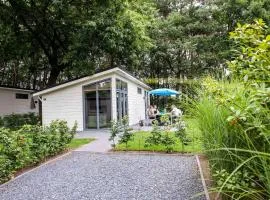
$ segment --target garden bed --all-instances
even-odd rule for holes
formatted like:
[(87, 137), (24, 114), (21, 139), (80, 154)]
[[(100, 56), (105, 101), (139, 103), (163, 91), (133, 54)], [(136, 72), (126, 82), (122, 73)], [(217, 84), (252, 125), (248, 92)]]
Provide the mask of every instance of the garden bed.
[[(169, 153), (168, 152), (165, 145), (161, 144), (157, 145), (147, 145), (146, 142), (147, 138), (160, 133), (161, 133), (164, 137), (166, 133), (172, 139), (174, 144), (170, 146), (172, 147), (170, 153), (198, 153), (202, 152), (202, 142), (200, 128), (199, 130), (197, 121), (191, 118), (185, 118), (186, 127), (185, 130), (186, 138), (188, 138), (188, 142), (185, 142), (185, 145), (182, 145), (182, 144), (175, 134), (175, 131), (171, 131), (167, 132), (165, 130), (161, 129), (156, 133), (149, 131), (138, 131), (133, 133), (132, 139), (128, 141), (127, 145), (124, 143), (117, 144), (115, 148), (114, 147), (114, 151), (137, 151), (156, 152), (160, 153), (165, 152)], [(152, 131), (154, 131), (155, 127), (154, 129), (154, 126)]]
[(72, 129), (67, 126), (67, 122), (58, 120), (52, 121), (50, 125), (45, 127), (37, 125), (23, 125), (20, 129), (16, 130), (5, 128), (0, 128), (0, 183), (6, 182), (13, 177), (19, 171), (26, 168), (37, 165), (47, 159), (58, 155), (67, 150), (69, 145), (73, 139), (74, 135), (76, 132), (76, 123)]
[[(145, 146), (145, 142), (146, 138), (150, 136), (150, 132), (148, 131), (139, 131), (135, 133), (134, 132), (134, 136), (133, 140), (130, 141), (129, 140), (127, 150), (125, 144), (120, 144), (116, 145), (115, 151), (141, 151), (160, 152), (166, 152), (166, 148), (164, 146), (160, 145), (149, 146), (147, 147)], [(176, 144), (172, 145), (173, 149), (172, 152), (191, 153), (197, 153), (202, 151), (200, 138), (195, 138), (195, 137), (186, 145), (184, 145), (184, 149), (183, 150), (179, 140), (174, 136), (173, 132), (172, 131), (170, 134), (173, 139), (174, 141), (175, 139), (175, 143)]]
[[(182, 145), (178, 138), (176, 137), (174, 132), (172, 131), (169, 132), (169, 136), (174, 140), (175, 144), (172, 145), (172, 149), (171, 154), (172, 152), (177, 153), (198, 153), (202, 152), (202, 148), (201, 133), (197, 125), (196, 120), (190, 119), (185, 119), (185, 120), (187, 124), (187, 137), (190, 141), (185, 144), (187, 145), (182, 146)], [(128, 144), (127, 149), (125, 144), (124, 143), (116, 145), (115, 151), (140, 151), (157, 152), (161, 153), (162, 152), (166, 152), (166, 149), (164, 145), (157, 145), (145, 146), (145, 140), (151, 135), (151, 131), (137, 131), (139, 132), (135, 132), (132, 140), (128, 142)], [(161, 133), (164, 134), (166, 133)]]

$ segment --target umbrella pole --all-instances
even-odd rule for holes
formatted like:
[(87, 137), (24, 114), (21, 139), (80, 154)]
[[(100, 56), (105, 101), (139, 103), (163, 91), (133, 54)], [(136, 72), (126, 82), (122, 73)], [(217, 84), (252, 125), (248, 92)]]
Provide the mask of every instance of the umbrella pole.
[(167, 96), (163, 97), (165, 98), (164, 101), (165, 104), (164, 107), (167, 113), (167, 110), (168, 98)]

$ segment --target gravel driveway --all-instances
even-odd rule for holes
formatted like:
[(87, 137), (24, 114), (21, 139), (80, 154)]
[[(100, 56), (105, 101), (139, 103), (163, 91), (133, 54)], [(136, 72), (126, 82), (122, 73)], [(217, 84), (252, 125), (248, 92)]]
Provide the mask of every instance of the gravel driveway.
[[(115, 153), (117, 154), (97, 154), (86, 152), (72, 152), (71, 154), (41, 167), (5, 185), (0, 187), (0, 200), (85, 200), (133, 200), (137, 199), (142, 200), (157, 200), (161, 199), (172, 200), (181, 200), (192, 199), (190, 198), (203, 190), (196, 164), (195, 157), (191, 156), (163, 155), (149, 155), (127, 154)], [(196, 199), (205, 199), (204, 196), (193, 198)]]

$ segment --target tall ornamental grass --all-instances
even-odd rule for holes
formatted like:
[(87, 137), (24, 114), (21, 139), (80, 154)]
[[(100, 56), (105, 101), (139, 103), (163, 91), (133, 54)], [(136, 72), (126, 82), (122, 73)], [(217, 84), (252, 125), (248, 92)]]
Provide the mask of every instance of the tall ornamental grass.
[[(243, 86), (240, 82), (235, 90), (231, 90), (231, 86), (236, 84), (228, 83), (227, 84), (215, 82), (220, 87), (218, 91), (227, 96), (233, 96), (234, 101), (226, 99), (226, 97), (216, 93), (212, 97), (205, 89), (201, 96), (200, 100), (194, 103), (193, 112), (199, 125), (202, 135), (203, 144), (205, 151), (209, 157), (212, 168), (212, 172), (217, 184), (213, 191), (222, 193), (229, 199), (263, 199), (270, 196), (270, 157), (269, 150), (270, 146), (269, 139), (256, 131), (257, 127), (252, 122), (257, 123), (258, 117), (251, 116), (253, 119), (249, 122), (240, 110), (247, 107), (249, 99), (245, 95)], [(250, 127), (246, 128), (246, 123)]]
[(232, 79), (229, 81), (217, 81), (210, 78), (205, 78), (203, 82), (203, 88), (200, 92), (200, 99), (193, 103), (193, 111), (203, 135), (203, 144), (210, 161), (213, 177), (215, 181), (215, 186), (211, 190), (216, 192), (225, 199), (270, 199), (270, 36), (266, 34), (268, 28), (262, 20), (258, 20), (253, 24), (241, 25), (230, 35), (235, 42), (239, 50), (234, 60), (228, 63), (232, 73)]

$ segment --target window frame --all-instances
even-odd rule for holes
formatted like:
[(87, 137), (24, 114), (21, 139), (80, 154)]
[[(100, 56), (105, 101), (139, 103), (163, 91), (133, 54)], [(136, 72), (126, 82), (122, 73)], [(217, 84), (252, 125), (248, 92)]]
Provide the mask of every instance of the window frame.
[(137, 88), (137, 94), (140, 94), (141, 96), (142, 92), (142, 88), (138, 87)]
[(29, 94), (27, 93), (15, 93), (15, 99), (26, 100), (30, 99), (29, 98)]

